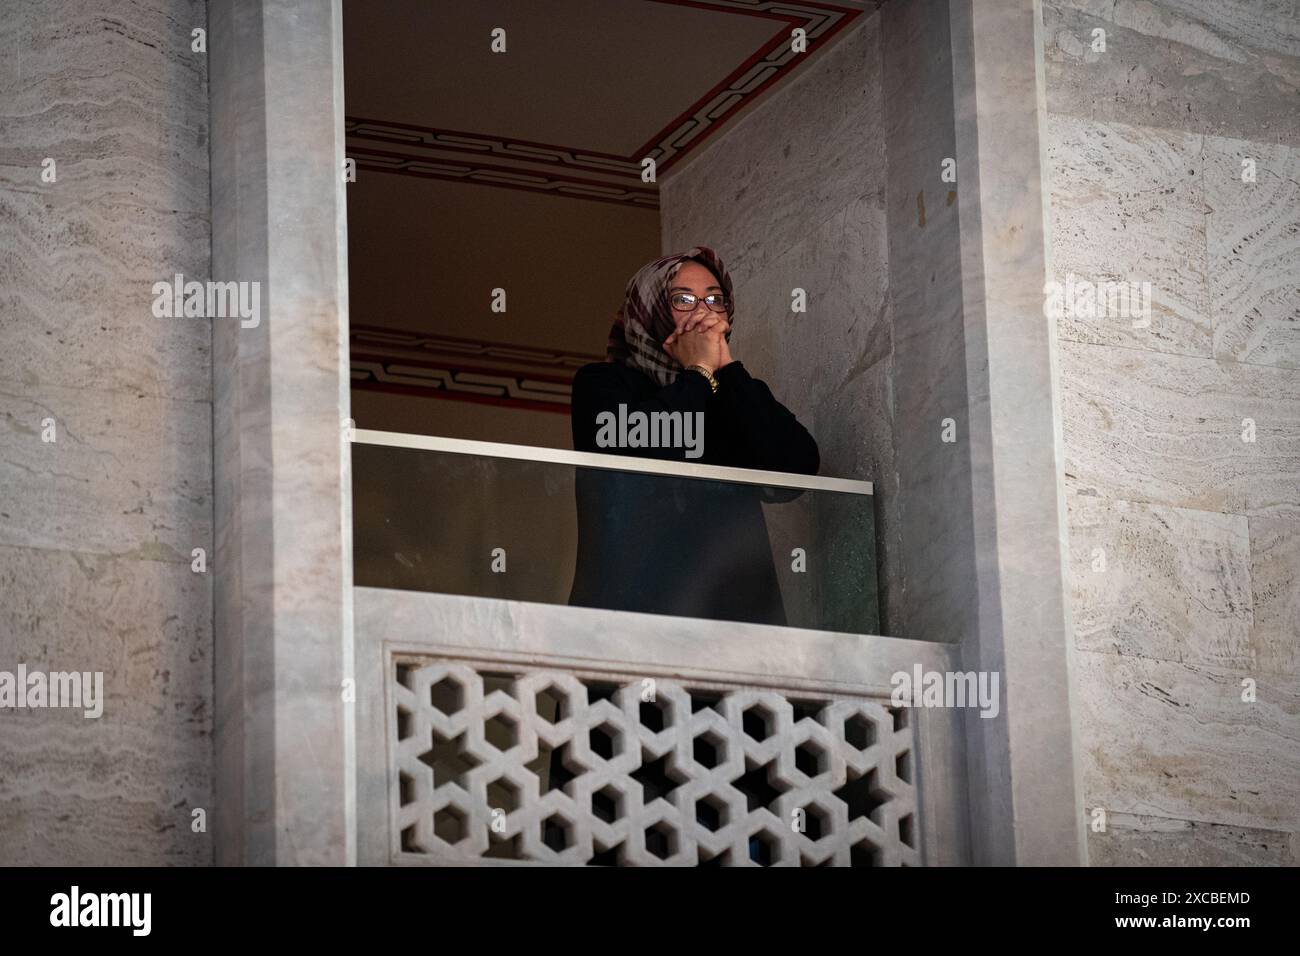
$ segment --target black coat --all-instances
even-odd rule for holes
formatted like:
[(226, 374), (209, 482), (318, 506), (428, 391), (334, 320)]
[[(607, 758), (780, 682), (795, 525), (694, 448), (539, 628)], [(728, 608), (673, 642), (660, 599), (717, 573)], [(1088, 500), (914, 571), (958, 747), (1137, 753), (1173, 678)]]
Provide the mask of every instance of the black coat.
[[(570, 604), (706, 618), (786, 624), (761, 502), (790, 501), (801, 491), (710, 480), (581, 468), (577, 469), (578, 555)], [(575, 450), (814, 475), (820, 464), (816, 441), (760, 380), (752, 378), (740, 362), (734, 361), (714, 374), (720, 386), (715, 395), (703, 375), (685, 371), (664, 388), (640, 371), (617, 363), (595, 363), (580, 368), (573, 379), (572, 432)], [(597, 446), (597, 415), (605, 410), (617, 414), (621, 402), (629, 412), (704, 412), (703, 456), (688, 459), (683, 448), (619, 448)]]

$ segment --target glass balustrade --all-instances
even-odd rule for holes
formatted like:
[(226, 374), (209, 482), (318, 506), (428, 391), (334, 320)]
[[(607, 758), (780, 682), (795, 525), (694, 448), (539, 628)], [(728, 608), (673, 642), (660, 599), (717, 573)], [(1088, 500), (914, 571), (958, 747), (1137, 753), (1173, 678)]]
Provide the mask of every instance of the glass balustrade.
[(760, 623), (862, 634), (879, 632), (872, 487), (866, 482), (553, 449), (360, 430), (353, 439), (354, 582), (358, 585)]

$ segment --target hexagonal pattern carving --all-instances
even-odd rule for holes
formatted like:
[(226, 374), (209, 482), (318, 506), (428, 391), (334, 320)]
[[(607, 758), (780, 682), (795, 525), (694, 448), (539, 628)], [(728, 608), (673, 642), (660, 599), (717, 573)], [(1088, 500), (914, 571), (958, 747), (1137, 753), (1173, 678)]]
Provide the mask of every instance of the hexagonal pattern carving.
[(795, 703), (778, 690), (752, 690), (656, 679), (654, 700), (645, 700), (643, 674), (589, 681), (564, 671), (537, 668), (504, 673), (502, 667), (404, 656), (391, 665), (388, 682), (391, 722), (389, 783), (393, 814), (392, 853), (403, 863), (439, 863), (491, 859), (582, 865), (920, 865), (912, 715), (873, 700), (799, 692)]

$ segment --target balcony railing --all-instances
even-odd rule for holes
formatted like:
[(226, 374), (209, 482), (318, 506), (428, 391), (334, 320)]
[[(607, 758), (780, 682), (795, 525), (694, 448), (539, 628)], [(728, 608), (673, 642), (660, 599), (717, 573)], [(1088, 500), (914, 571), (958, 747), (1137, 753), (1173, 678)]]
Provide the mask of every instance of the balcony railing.
[[(354, 439), (358, 859), (366, 865), (944, 865), (966, 859), (959, 711), (910, 709), (890, 699), (897, 673), (952, 670), (961, 650), (951, 645), (878, 636), (871, 486), (862, 482), (361, 430)], [(768, 601), (752, 584), (770, 574), (780, 602)], [(788, 627), (755, 625), (778, 610)], [(725, 589), (734, 585), (753, 601), (729, 602)], [(564, 609), (575, 594), (596, 608)], [(737, 611), (740, 621), (699, 610)]]
[(879, 633), (872, 486), (869, 482), (507, 444), (363, 430), (353, 437), (354, 576), (357, 585), (769, 624), (861, 634)]

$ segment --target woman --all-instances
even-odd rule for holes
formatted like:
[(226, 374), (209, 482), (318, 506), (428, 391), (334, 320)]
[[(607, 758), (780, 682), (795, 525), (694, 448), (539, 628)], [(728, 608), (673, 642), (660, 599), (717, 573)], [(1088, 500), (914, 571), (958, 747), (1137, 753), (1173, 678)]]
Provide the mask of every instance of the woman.
[[(736, 308), (730, 276), (713, 250), (700, 246), (647, 263), (626, 285), (625, 300), (610, 331), (606, 362), (583, 366), (574, 377), (571, 426), (575, 450), (815, 475), (820, 465), (817, 445), (806, 429), (730, 352), (729, 339)], [(783, 624), (786, 620), (760, 502), (791, 500), (800, 492), (737, 483), (581, 468), (576, 477), (579, 542), (571, 604), (698, 617)], [(609, 446), (610, 418), (637, 412), (703, 413), (702, 448)]]

